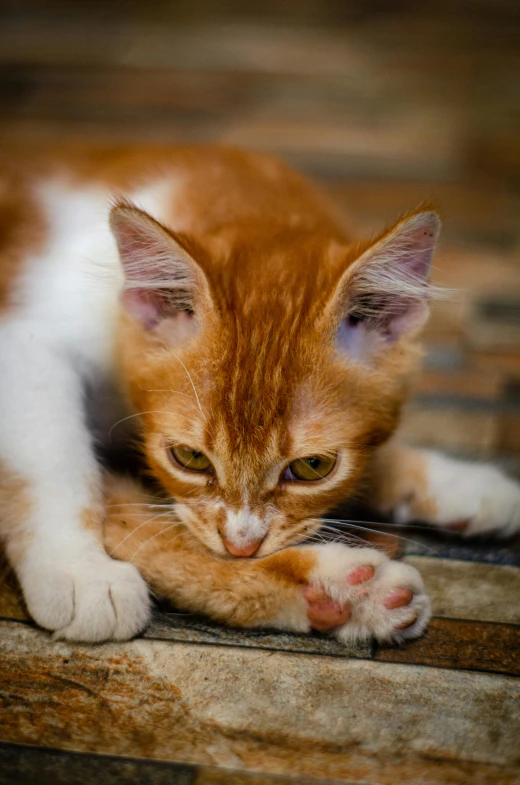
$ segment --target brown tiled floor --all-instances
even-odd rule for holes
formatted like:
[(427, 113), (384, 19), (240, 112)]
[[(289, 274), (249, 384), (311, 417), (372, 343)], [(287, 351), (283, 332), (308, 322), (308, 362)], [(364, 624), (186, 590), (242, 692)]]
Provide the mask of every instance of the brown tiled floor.
[[(425, 369), (402, 427), (411, 441), (499, 462), (520, 477), (520, 197), (519, 6), (506, 0), (479, 3), (393, 4), (324, 2), (241, 4), (116, 2), (112, 4), (6, 2), (0, 19), (0, 94), (3, 136), (27, 140), (93, 138), (227, 141), (273, 151), (323, 183), (360, 233), (372, 231), (427, 197), (441, 205), (445, 225), (433, 279), (454, 292), (436, 304), (426, 335)], [(15, 782), (288, 783), (294, 775), (372, 785), (520, 782), (518, 765), (520, 626), (520, 551), (513, 543), (464, 543), (411, 529), (398, 538), (382, 525), (379, 542), (421, 568), (434, 601), (434, 619), (425, 638), (399, 649), (354, 648), (349, 655), (328, 638), (228, 631), (199, 619), (159, 614), (144, 639), (127, 644), (96, 647), (60, 645), (29, 625), (14, 590), (3, 587), (0, 599), (0, 782)], [(99, 752), (127, 758), (99, 758)]]

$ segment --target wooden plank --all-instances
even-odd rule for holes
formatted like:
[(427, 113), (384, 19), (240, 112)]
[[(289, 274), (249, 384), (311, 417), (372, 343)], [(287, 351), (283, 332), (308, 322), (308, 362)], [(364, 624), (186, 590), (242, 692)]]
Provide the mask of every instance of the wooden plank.
[(418, 640), (393, 648), (387, 647), (378, 649), (374, 658), (379, 661), (426, 665), (441, 668), (459, 669), (501, 673), (520, 677), (520, 627), (506, 625), (443, 619), (432, 619), (424, 636)]
[(194, 785), (198, 773), (194, 766), (170, 762), (160, 762), (87, 754), (81, 754), (52, 749), (38, 748), (24, 745), (6, 744), (0, 743), (0, 785)]
[(484, 409), (480, 411), (468, 410), (460, 406), (456, 407), (428, 405), (413, 401), (407, 409), (400, 432), (402, 438), (412, 444), (450, 450), (485, 454), (489, 455), (494, 442), (497, 416), (495, 412)]
[(186, 643), (205, 644), (276, 651), (327, 656), (368, 658), (372, 657), (373, 647), (371, 643), (363, 643), (346, 645), (327, 635), (317, 633), (309, 634), (301, 634), (265, 629), (249, 629), (231, 628), (202, 617), (190, 614), (166, 613), (157, 612), (143, 636), (148, 639)]
[[(275, 775), (202, 766), (195, 766), (171, 762), (105, 755), (88, 754), (24, 745), (0, 743), (0, 785), (335, 785), (332, 780)], [(345, 785), (357, 785), (352, 782)]]
[(397, 664), (179, 644), (145, 640), (99, 646), (82, 646), (50, 641), (47, 635), (23, 625), (0, 622), (0, 740), (118, 755), (125, 755), (278, 773), (392, 785), (463, 783), (511, 783), (518, 781), (517, 744), (520, 721), (520, 682), (509, 677)]
[(407, 556), (404, 561), (416, 567), (421, 573), (432, 602), (433, 616), (440, 617), (511, 624), (520, 624), (520, 569), (516, 567), (413, 556)]
[[(499, 538), (468, 538), (455, 534), (451, 534), (441, 529), (420, 524), (416, 525), (412, 524), (407, 528), (396, 528), (397, 536), (401, 536), (405, 547), (399, 556), (421, 556), (441, 560), (460, 562), (470, 562), (503, 566), (520, 567), (520, 537), (510, 540), (503, 540)], [(512, 461), (507, 464), (508, 473), (520, 480), (520, 461)]]
[[(520, 675), (520, 627), (501, 624), (470, 622), (448, 619), (432, 619), (424, 637), (398, 648), (392, 647), (379, 647), (375, 656), (378, 661), (428, 665), (436, 667), (462, 669)], [(370, 644), (346, 647), (327, 635), (301, 635), (268, 630), (248, 630), (232, 629), (189, 614), (183, 615), (156, 612), (150, 625), (142, 636), (146, 639), (255, 649), (345, 658), (349, 656), (370, 659), (374, 656), (374, 647)]]
[(461, 401), (465, 398), (482, 401), (490, 405), (498, 406), (500, 394), (501, 380), (499, 375), (483, 375), (473, 371), (457, 370), (450, 369), (448, 373), (441, 373), (433, 371), (424, 371), (421, 375), (417, 387), (417, 394), (420, 400), (420, 395), (433, 395), (455, 396)]
[(506, 452), (510, 452), (520, 456), (520, 362), (516, 380), (513, 378), (508, 379), (503, 386), (502, 393), (502, 398), (503, 410), (499, 418), (497, 430), (497, 448), (502, 451)]
[[(452, 242), (488, 247), (495, 251), (514, 250), (519, 231), (517, 216), (519, 207), (518, 197), (506, 188), (490, 186), (486, 189), (476, 188), (474, 183), (458, 182), (433, 183), (417, 180), (396, 179), (393, 183), (378, 178), (372, 180), (366, 179), (329, 184), (329, 193), (351, 218), (356, 230), (378, 231), (379, 227), (394, 221), (396, 215), (406, 213), (412, 206), (420, 204), (427, 194), (442, 210), (442, 246)], [(435, 282), (442, 282), (442, 255), (438, 255), (433, 272)], [(472, 282), (468, 280), (464, 289), (470, 291)], [(461, 302), (455, 296), (449, 304), (453, 307), (454, 301)], [(512, 284), (515, 270), (511, 270)], [(481, 378), (480, 383), (487, 383)]]

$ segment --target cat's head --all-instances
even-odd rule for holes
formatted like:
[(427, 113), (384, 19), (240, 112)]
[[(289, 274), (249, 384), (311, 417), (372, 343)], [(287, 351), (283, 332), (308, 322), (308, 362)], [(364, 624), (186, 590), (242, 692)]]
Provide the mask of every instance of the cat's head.
[(316, 518), (351, 494), (371, 454), (395, 429), (419, 352), (414, 338), (427, 317), (429, 294), (428, 279), (432, 252), (440, 224), (435, 213), (422, 210), (403, 219), (373, 241), (350, 245), (317, 233), (273, 228), (269, 233), (254, 229), (227, 230), (203, 240), (173, 233), (127, 202), (116, 205), (110, 217), (127, 280), (122, 300), (124, 306), (122, 354), (125, 376), (141, 422), (147, 461), (153, 473), (177, 504), (178, 515), (207, 546), (217, 553), (241, 556), (264, 555), (313, 533)]

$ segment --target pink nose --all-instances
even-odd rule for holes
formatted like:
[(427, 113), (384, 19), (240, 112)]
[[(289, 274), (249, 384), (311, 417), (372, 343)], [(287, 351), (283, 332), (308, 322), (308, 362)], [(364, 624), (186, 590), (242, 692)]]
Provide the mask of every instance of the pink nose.
[(255, 554), (258, 550), (263, 540), (263, 538), (256, 541), (246, 546), (242, 547), (237, 547), (227, 540), (223, 538), (224, 545), (229, 553), (234, 556), (239, 557), (249, 557)]

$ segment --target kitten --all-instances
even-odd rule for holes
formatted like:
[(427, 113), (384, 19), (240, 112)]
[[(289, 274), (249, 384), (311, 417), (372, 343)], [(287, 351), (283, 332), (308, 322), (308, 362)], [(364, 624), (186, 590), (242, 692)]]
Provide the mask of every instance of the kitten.
[[(340, 639), (402, 640), (420, 635), (429, 619), (429, 604), (419, 572), (370, 548), (351, 548), (338, 543), (297, 545), (319, 529), (321, 514), (354, 493), (370, 477), (370, 501), (404, 521), (418, 518), (437, 526), (463, 528), (465, 533), (511, 533), (520, 529), (520, 489), (492, 467), (459, 462), (435, 453), (412, 450), (391, 441), (421, 353), (416, 337), (428, 314), (430, 262), (440, 223), (432, 210), (414, 212), (372, 240), (354, 243), (325, 198), (301, 177), (270, 157), (215, 147), (192, 148), (73, 149), (26, 157), (24, 172), (14, 152), (5, 154), (0, 210), (1, 264), (0, 295), (0, 534), (34, 620), (60, 637), (88, 641), (129, 638), (143, 629), (149, 617), (148, 589), (134, 564), (112, 558), (133, 560), (153, 587), (185, 609), (201, 611), (230, 624), (271, 626), (294, 630), (333, 629)], [(94, 449), (96, 439), (115, 440), (125, 424), (138, 424), (148, 468), (163, 489), (165, 502), (150, 507), (138, 483), (104, 477)]]

